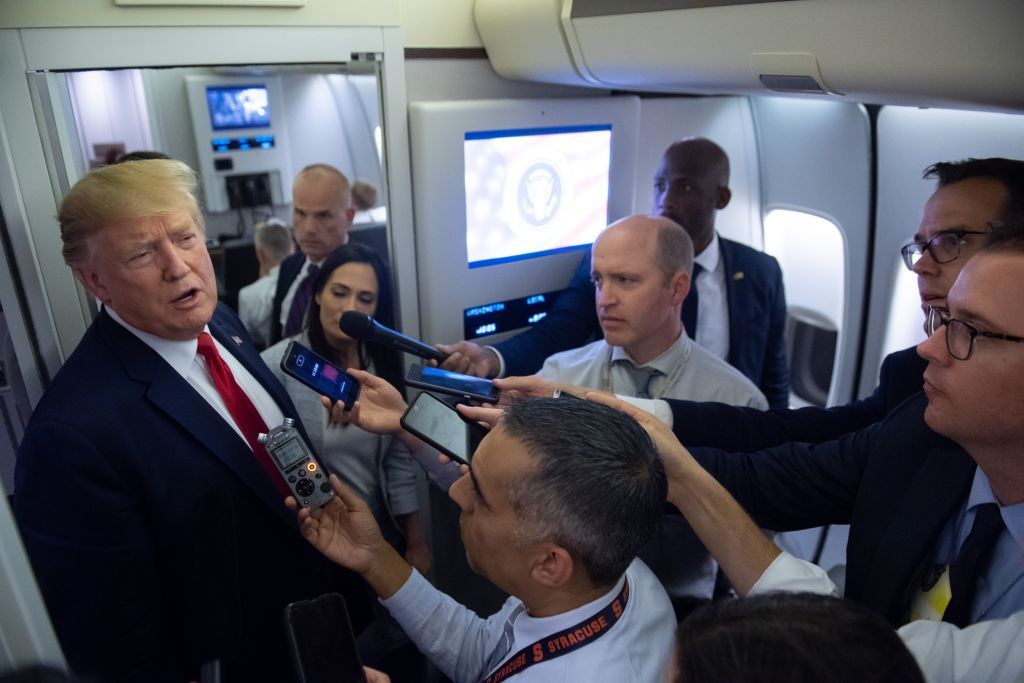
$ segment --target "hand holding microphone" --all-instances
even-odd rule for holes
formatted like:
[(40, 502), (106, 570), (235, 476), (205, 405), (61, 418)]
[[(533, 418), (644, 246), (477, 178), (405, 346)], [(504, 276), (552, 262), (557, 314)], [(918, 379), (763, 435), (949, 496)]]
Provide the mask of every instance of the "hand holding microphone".
[(440, 363), (447, 359), (448, 355), (431, 346), (386, 327), (377, 322), (370, 316), (364, 313), (356, 311), (348, 311), (341, 316), (339, 327), (345, 334), (354, 339), (380, 344), (426, 359), (433, 360)]

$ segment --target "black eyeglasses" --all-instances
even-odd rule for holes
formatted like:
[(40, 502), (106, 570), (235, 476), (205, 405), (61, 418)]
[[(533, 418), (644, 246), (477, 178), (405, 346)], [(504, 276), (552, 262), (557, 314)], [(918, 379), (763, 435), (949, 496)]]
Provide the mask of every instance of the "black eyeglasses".
[(972, 354), (976, 337), (982, 337), (1019, 343), (1024, 342), (1024, 338), (1015, 336), (988, 332), (979, 330), (971, 324), (949, 317), (949, 313), (944, 309), (937, 307), (929, 307), (926, 320), (925, 330), (929, 337), (941, 326), (946, 325), (946, 333), (945, 338), (947, 349), (952, 357), (959, 360), (968, 360)]
[(986, 234), (986, 231), (978, 231), (962, 229), (939, 233), (926, 242), (919, 242), (913, 241), (906, 244), (900, 249), (904, 264), (911, 271), (923, 255), (927, 251), (936, 263), (945, 263), (950, 262), (958, 258), (960, 254), (960, 249), (966, 235), (975, 235)]

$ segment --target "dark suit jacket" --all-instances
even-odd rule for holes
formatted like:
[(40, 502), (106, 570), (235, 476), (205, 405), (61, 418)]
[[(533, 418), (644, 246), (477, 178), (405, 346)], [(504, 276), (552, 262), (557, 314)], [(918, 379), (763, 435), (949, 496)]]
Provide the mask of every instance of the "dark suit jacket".
[[(340, 573), (299, 536), (296, 521), (244, 442), (192, 387), (151, 349), (102, 311), (50, 386), (32, 416), (17, 457), (15, 512), (23, 539), (64, 652), (74, 670), (86, 680), (160, 682), (193, 680), (200, 662), (220, 657), (227, 681), (292, 681), (282, 617), (285, 604), (335, 589)], [(239, 320), (222, 304), (209, 324), (210, 332), (244, 364), (289, 416), (296, 414), (286, 393), (253, 349)]]
[[(726, 276), (730, 347), (727, 360), (760, 388), (773, 409), (788, 406), (790, 384), (784, 346), (786, 311), (785, 297), (780, 267), (774, 258), (737, 242), (719, 238)], [(523, 333), (495, 345), (505, 359), (507, 375), (529, 375), (539, 370), (546, 358), (555, 353), (581, 346), (593, 337), (601, 337), (601, 331), (594, 305), (594, 289), (590, 277), (590, 252), (582, 260), (567, 288), (561, 293), (551, 312), (539, 323)]]
[(927, 362), (916, 353), (916, 346), (890, 354), (884, 359), (880, 372), (879, 384), (869, 397), (831, 408), (808, 407), (799, 409), (778, 409), (766, 411), (717, 403), (707, 403), (666, 399), (673, 413), (673, 430), (680, 441), (689, 447), (707, 446), (729, 450), (749, 452), (791, 442), (820, 443), (866, 427), (881, 420), (907, 398), (921, 390), (923, 373)]
[(297, 251), (282, 261), (279, 267), (277, 286), (273, 300), (271, 319), (271, 337), (268, 344), (268, 348), (283, 338), (283, 327), (280, 322), (282, 305), (283, 300), (288, 290), (300, 273), (306, 257), (302, 253)]
[(694, 456), (729, 490), (762, 527), (785, 531), (829, 524), (850, 524), (847, 560), (845, 596), (862, 603), (884, 616), (894, 625), (905, 623), (913, 596), (919, 588), (921, 573), (930, 561), (939, 533), (968, 496), (976, 464), (958, 445), (930, 430), (922, 419), (927, 400), (921, 392), (906, 400), (881, 423), (820, 445), (792, 444), (751, 454), (695, 449)]

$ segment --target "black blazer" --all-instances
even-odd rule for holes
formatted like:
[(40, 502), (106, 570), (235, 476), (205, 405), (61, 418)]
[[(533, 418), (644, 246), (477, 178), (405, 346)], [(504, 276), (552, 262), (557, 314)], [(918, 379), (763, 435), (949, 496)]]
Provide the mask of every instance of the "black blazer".
[(906, 622), (911, 601), (919, 587), (921, 574), (930, 560), (940, 532), (968, 496), (976, 465), (960, 446), (932, 431), (923, 421), (926, 397), (919, 392), (902, 404), (883, 421), (868, 428), (819, 445), (793, 444), (749, 454), (694, 448), (694, 455), (737, 499), (762, 527), (783, 531), (833, 524), (850, 524), (847, 558), (845, 596), (869, 606), (896, 626)]
[[(725, 268), (730, 340), (728, 361), (760, 388), (772, 408), (788, 406), (790, 384), (784, 346), (786, 308), (781, 269), (773, 257), (736, 242), (719, 238)], [(594, 290), (590, 275), (590, 253), (586, 252), (568, 286), (560, 295), (554, 307), (541, 322), (518, 335), (495, 345), (505, 359), (507, 375), (529, 375), (539, 370), (546, 358), (554, 353), (578, 347), (602, 335), (594, 304)]]
[(866, 427), (881, 420), (907, 398), (921, 390), (923, 382), (922, 376), (927, 362), (916, 353), (916, 346), (889, 354), (883, 361), (878, 385), (870, 396), (845, 405), (828, 408), (810, 407), (798, 409), (777, 409), (766, 411), (723, 404), (666, 399), (673, 413), (673, 430), (680, 441), (689, 447), (707, 446), (729, 450), (749, 452), (791, 442), (820, 443)]
[[(287, 603), (337, 589), (340, 572), (299, 536), (296, 521), (246, 445), (195, 389), (152, 350), (102, 311), (54, 380), (32, 416), (16, 460), (15, 516), (59, 639), (71, 666), (84, 679), (157, 682), (193, 680), (201, 662), (220, 657), (226, 681), (292, 681), (281, 612)], [(288, 417), (296, 414), (288, 396), (252, 347), (239, 319), (222, 303), (209, 324), (210, 331), (262, 384)]]
[(283, 327), (280, 321), (283, 300), (288, 290), (300, 273), (306, 258), (304, 254), (297, 251), (282, 261), (279, 267), (277, 285), (272, 305), (270, 338), (268, 348), (283, 338)]

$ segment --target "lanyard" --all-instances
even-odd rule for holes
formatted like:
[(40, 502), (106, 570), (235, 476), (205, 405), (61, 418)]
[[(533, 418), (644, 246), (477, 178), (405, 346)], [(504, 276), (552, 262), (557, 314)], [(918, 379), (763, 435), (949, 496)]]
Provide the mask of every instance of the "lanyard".
[(481, 683), (498, 683), (536, 664), (556, 658), (574, 651), (598, 639), (614, 626), (622, 615), (627, 605), (630, 591), (627, 578), (622, 589), (612, 601), (597, 613), (568, 628), (545, 637), (521, 649), (498, 668), (487, 676)]

